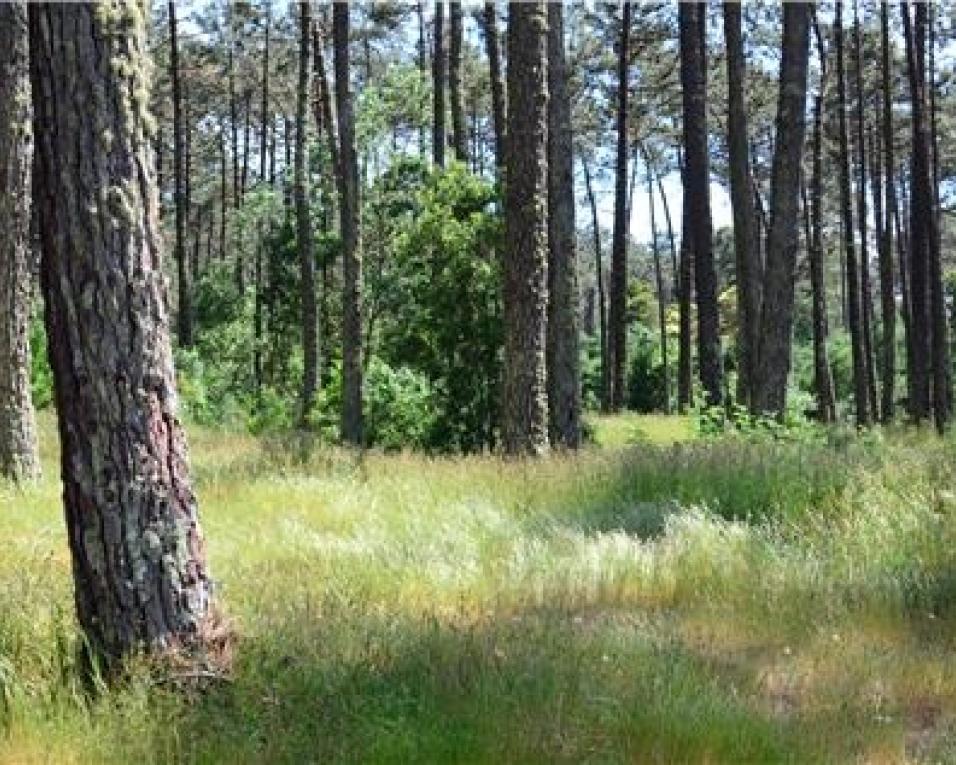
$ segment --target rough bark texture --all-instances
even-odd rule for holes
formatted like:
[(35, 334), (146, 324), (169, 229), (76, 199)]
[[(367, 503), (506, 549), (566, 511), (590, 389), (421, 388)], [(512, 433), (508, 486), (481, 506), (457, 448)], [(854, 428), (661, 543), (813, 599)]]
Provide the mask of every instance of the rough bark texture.
[(448, 72), (448, 79), (450, 103), (452, 120), (452, 144), (457, 160), (467, 163), (468, 159), (467, 148), (467, 141), (462, 94), (462, 77), (461, 73), (462, 59), (463, 29), (462, 7), (460, 2), (450, 2), (449, 6), (450, 16), (450, 30)]
[(846, 283), (848, 322), (850, 330), (856, 421), (859, 426), (870, 425), (869, 399), (867, 385), (866, 357), (864, 352), (860, 279), (853, 232), (853, 224), (847, 118), (846, 113), (846, 80), (842, 23), (842, 2), (838, 0), (835, 5), (834, 37), (836, 46), (839, 126), (839, 155), (840, 193), (842, 217), (842, 229), (846, 262)]
[(443, 37), (444, 27), (444, 2), (436, 2), (434, 12), (434, 45), (432, 67), (433, 89), (433, 128), (432, 133), (433, 163), (440, 167), (444, 166), (445, 160), (446, 133), (445, 96), (446, 63)]
[(744, 94), (746, 74), (741, 18), (741, 5), (737, 2), (725, 2), (723, 6), (724, 28), (727, 52), (728, 96), (728, 141), (731, 194), (733, 214), (736, 275), (738, 336), (737, 343), (737, 400), (750, 408), (752, 397), (752, 385), (759, 344), (759, 287), (755, 262), (757, 249), (756, 216), (750, 169), (748, 126)]
[(786, 405), (787, 382), (790, 369), (796, 258), (799, 240), (799, 209), (801, 162), (804, 139), (809, 47), (809, 3), (790, 2), (784, 5), (782, 52), (771, 188), (771, 218), (767, 241), (761, 333), (753, 401), (755, 410), (783, 415)]
[(615, 173), (615, 195), (608, 326), (609, 399), (611, 411), (620, 411), (624, 404), (625, 394), (626, 359), (627, 240), (628, 210), (628, 80), (631, 14), (631, 2), (624, 2), (622, 23), (618, 49), (617, 112), (617, 135)]
[(893, 252), (894, 244), (894, 224), (897, 214), (894, 178), (895, 170), (892, 102), (893, 98), (891, 62), (889, 40), (889, 10), (887, 4), (880, 4), (881, 22), (882, 110), (883, 155), (885, 163), (885, 227), (881, 233), (880, 268), (882, 328), (882, 400), (881, 415), (884, 423), (892, 422), (895, 416), (896, 336), (896, 308)]
[(31, 175), (33, 156), (27, 6), (25, 2), (0, 3), (0, 370), (0, 477), (16, 481), (31, 480), (39, 475), (40, 465), (30, 379), (31, 362), (29, 336), (33, 283), (31, 235)]
[(547, 142), (548, 130), (547, 17), (546, 2), (514, 2), (509, 4), (508, 45), (508, 110), (510, 122), (506, 168), (504, 283), (504, 322), (505, 326), (502, 443), (505, 453), (511, 455), (538, 455), (548, 451), (548, 411), (546, 373), (546, 335), (548, 292), (548, 244), (547, 240), (548, 206)]
[(506, 131), (506, 105), (504, 80), (502, 74), (501, 56), (497, 20), (497, 11), (495, 2), (485, 2), (483, 10), (483, 18), (486, 50), (489, 62), (493, 125), (495, 140), (495, 150), (496, 164), (499, 169), (504, 166)]
[[(679, 314), (678, 383), (678, 411), (683, 413), (694, 404), (692, 351), (692, 313), (694, 270), (694, 250), (692, 242), (692, 229), (690, 223), (690, 210), (685, 204), (682, 210), (682, 230), (679, 260), (679, 282), (678, 286)], [(685, 188), (687, 183), (682, 174), (682, 178)]]
[(309, 205), (308, 142), (308, 126), (310, 87), (310, 41), (312, 28), (309, 2), (300, 2), (300, 31), (299, 67), (296, 110), (296, 139), (294, 175), (296, 218), (296, 237), (300, 271), (301, 311), (303, 350), (303, 376), (300, 394), (300, 418), (305, 422), (313, 406), (318, 377), (317, 311), (315, 289), (315, 256)]
[(601, 382), (600, 393), (600, 402), (601, 410), (605, 412), (609, 411), (609, 368), (607, 356), (607, 328), (606, 324), (607, 316), (605, 285), (600, 229), (597, 206), (589, 167), (586, 160), (582, 157), (581, 162), (584, 175), (586, 192), (591, 213), (592, 224), (593, 244), (595, 256), (595, 277), (598, 295), (598, 312), (599, 326)]
[(343, 320), (342, 331), (343, 353), (343, 407), (341, 425), (341, 437), (345, 442), (358, 446), (363, 444), (363, 412), (362, 393), (363, 377), (362, 354), (362, 264), (358, 183), (358, 168), (356, 152), (352, 99), (350, 87), (349, 46), (349, 3), (336, 1), (333, 6), (333, 39), (336, 103), (338, 118), (340, 170), (339, 175), (340, 225), (343, 244)]
[(146, 5), (40, 4), (30, 6), (31, 68), (35, 110), (37, 190), (47, 331), (59, 420), (65, 513), (73, 565), (77, 614), (91, 650), (109, 664), (135, 650), (197, 647), (209, 636), (210, 584), (196, 502), (188, 473), (185, 435), (176, 415), (176, 395), (157, 222), (157, 190), (147, 149), (150, 130)]
[(548, 234), (549, 256), (548, 270), (547, 365), (550, 434), (553, 445), (578, 448), (581, 439), (580, 418), (581, 405), (578, 324), (578, 292), (571, 113), (564, 45), (563, 22), (563, 7), (561, 3), (548, 3), (548, 90), (549, 102), (548, 125)]
[(812, 301), (813, 348), (814, 358), (814, 385), (818, 419), (826, 423), (834, 422), (836, 418), (834, 387), (828, 355), (827, 342), (828, 329), (826, 284), (824, 266), (822, 204), (823, 196), (822, 159), (823, 113), (827, 80), (826, 53), (820, 29), (814, 18), (814, 27), (821, 73), (813, 110), (812, 163), (810, 202), (811, 233), (808, 244)]
[(688, 211), (694, 257), (694, 271), (697, 300), (697, 338), (699, 373), (708, 406), (720, 405), (723, 397), (717, 280), (713, 257), (712, 228), (709, 187), (709, 159), (706, 102), (706, 55), (704, 41), (706, 11), (703, 3), (681, 3), (679, 7), (680, 47), (680, 69), (683, 105), (683, 129), (685, 152), (684, 203)]
[(185, 186), (184, 163), (185, 150), (181, 92), (179, 71), (176, 5), (171, 0), (168, 4), (170, 41), (170, 75), (172, 87), (174, 134), (175, 232), (175, 245), (174, 254), (177, 270), (177, 337), (180, 346), (189, 348), (192, 344), (192, 317), (190, 277), (186, 252), (186, 220), (188, 209), (187, 194)]

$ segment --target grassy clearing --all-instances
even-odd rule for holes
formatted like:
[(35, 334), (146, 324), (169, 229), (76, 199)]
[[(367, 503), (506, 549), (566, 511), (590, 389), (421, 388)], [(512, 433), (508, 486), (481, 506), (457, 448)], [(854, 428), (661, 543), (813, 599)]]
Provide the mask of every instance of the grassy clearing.
[(840, 445), (781, 445), (690, 441), (687, 421), (630, 417), (597, 421), (597, 444), (621, 444), (624, 432), (654, 433), (633, 447), (601, 448), (527, 465), (489, 458), (431, 459), (408, 455), (355, 458), (345, 453), (258, 442), (252, 437), (193, 431), (192, 445), (214, 573), (240, 634), (234, 678), (200, 699), (175, 696), (136, 674), (126, 686), (88, 704), (75, 684), (69, 574), (52, 453), (47, 454), (47, 478), (34, 490), (0, 492), (0, 762), (758, 762), (947, 762), (956, 756), (956, 448), (926, 435), (898, 432)]

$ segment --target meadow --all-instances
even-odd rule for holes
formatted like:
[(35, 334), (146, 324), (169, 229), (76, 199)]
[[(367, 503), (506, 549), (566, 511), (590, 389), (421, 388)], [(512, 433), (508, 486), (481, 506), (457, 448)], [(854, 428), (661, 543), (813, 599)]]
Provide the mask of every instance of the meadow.
[(557, 456), (538, 462), (506, 462), (493, 457), (433, 458), (407, 454), (361, 456), (312, 444), (191, 428), (193, 464), (219, 598), (236, 631), (232, 671), (200, 692), (179, 691), (135, 667), (118, 687), (89, 696), (78, 681), (69, 563), (62, 520), (52, 418), (42, 419), (45, 477), (34, 489), (0, 488), (0, 763), (542, 762), (877, 763), (956, 762), (956, 442), (909, 430), (878, 431), (858, 437), (837, 431), (791, 442), (737, 437), (697, 438), (688, 419), (632, 416), (593, 419), (594, 443), (577, 456)]

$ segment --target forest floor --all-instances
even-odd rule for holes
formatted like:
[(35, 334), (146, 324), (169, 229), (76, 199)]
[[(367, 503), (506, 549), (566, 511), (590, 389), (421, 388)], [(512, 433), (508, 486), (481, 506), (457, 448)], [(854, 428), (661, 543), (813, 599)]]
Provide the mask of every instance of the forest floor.
[(956, 442), (907, 431), (786, 443), (728, 438), (696, 440), (687, 419), (629, 417), (595, 420), (595, 445), (576, 456), (513, 464), (489, 457), (429, 459), (414, 455), (366, 456), (192, 428), (194, 467), (218, 594), (237, 631), (233, 672), (203, 695), (174, 693), (142, 672), (90, 701), (76, 679), (69, 562), (61, 514), (52, 418), (43, 416), (46, 476), (38, 487), (23, 491), (0, 487), (0, 763), (543, 762), (956, 762)]

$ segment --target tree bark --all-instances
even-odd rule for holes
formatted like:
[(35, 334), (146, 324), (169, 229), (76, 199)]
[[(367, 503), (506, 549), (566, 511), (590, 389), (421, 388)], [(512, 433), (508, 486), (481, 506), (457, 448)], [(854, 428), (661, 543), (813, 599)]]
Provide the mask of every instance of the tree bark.
[(112, 668), (118, 660), (143, 648), (162, 652), (211, 645), (210, 583), (196, 501), (188, 474), (186, 437), (176, 415), (176, 394), (157, 221), (157, 192), (147, 150), (152, 121), (148, 114), (148, 57), (145, 6), (82, 4), (30, 5), (31, 66), (37, 145), (37, 190), (47, 331), (59, 422), (65, 513), (72, 558), (77, 614), (89, 650)]
[(611, 411), (620, 411), (624, 405), (625, 393), (627, 322), (626, 310), (627, 288), (627, 220), (628, 162), (628, 132), (629, 48), (631, 17), (631, 2), (624, 2), (618, 50), (617, 107), (617, 132), (615, 178), (615, 198), (608, 326), (608, 361), (610, 370), (609, 393)]
[(511, 2), (509, 6), (508, 43), (508, 91), (509, 137), (507, 147), (507, 177), (505, 205), (505, 246), (503, 290), (505, 339), (504, 355), (502, 445), (505, 453), (511, 455), (540, 455), (548, 451), (548, 408), (546, 374), (546, 333), (548, 302), (548, 175), (547, 154), (548, 132), (548, 24), (546, 2)]
[(500, 169), (504, 167), (506, 131), (506, 105), (504, 79), (502, 75), (501, 55), (497, 21), (497, 11), (495, 2), (485, 2), (483, 8), (483, 15), (485, 42), (489, 65), (493, 129), (494, 129), (496, 166)]
[[(896, 309), (893, 253), (894, 241), (894, 222), (897, 216), (896, 206), (893, 119), (892, 103), (893, 99), (891, 63), (889, 40), (889, 10), (887, 4), (880, 4), (881, 22), (882, 110), (883, 157), (885, 162), (885, 228), (877, 233), (881, 237), (880, 266), (882, 337), (882, 419), (884, 423), (891, 423), (895, 416), (896, 336)], [(879, 163), (878, 156), (873, 162)]]
[(461, 77), (463, 30), (462, 7), (461, 2), (449, 2), (450, 16), (450, 38), (448, 68), (448, 80), (452, 122), (452, 144), (457, 160), (467, 164), (468, 160), (467, 143), (467, 137), (462, 96), (462, 81)]
[(300, 21), (299, 66), (296, 111), (296, 138), (294, 175), (296, 216), (296, 238), (300, 270), (301, 310), (303, 350), (303, 375), (300, 396), (300, 422), (305, 425), (313, 407), (318, 377), (317, 310), (315, 288), (315, 258), (309, 204), (308, 141), (308, 104), (311, 91), (310, 52), (309, 47), (312, 29), (310, 3), (304, 0), (300, 5)]
[(728, 98), (728, 141), (731, 193), (734, 227), (738, 328), (737, 351), (738, 364), (737, 399), (749, 409), (752, 403), (753, 382), (759, 343), (759, 287), (756, 266), (756, 215), (750, 170), (748, 126), (744, 94), (746, 76), (745, 57), (741, 24), (741, 6), (739, 2), (725, 2), (723, 6), (724, 26), (727, 54)]
[(179, 71), (176, 4), (171, 0), (168, 4), (170, 40), (170, 75), (172, 87), (174, 122), (175, 228), (175, 259), (177, 270), (177, 333), (179, 345), (186, 348), (190, 347), (193, 341), (191, 295), (190, 277), (186, 252), (186, 227), (187, 205), (184, 170), (184, 134), (182, 100)]
[[(692, 347), (692, 314), (694, 271), (694, 249), (692, 241), (693, 235), (690, 219), (690, 208), (684, 203), (682, 210), (682, 228), (679, 267), (679, 330), (678, 369), (678, 410), (681, 414), (694, 405)], [(687, 186), (685, 166), (681, 172), (683, 187)]]
[[(271, 0), (266, 0), (265, 34), (264, 45), (262, 77), (261, 124), (260, 141), (260, 183), (265, 184), (267, 180), (267, 167), (269, 144), (269, 130), (271, 125), (270, 110), (270, 39), (272, 16)], [(256, 267), (257, 273), (261, 271), (261, 262), (257, 262)]]
[(444, 2), (436, 2), (434, 8), (434, 45), (432, 66), (433, 86), (433, 129), (432, 133), (433, 153), (433, 164), (438, 167), (443, 167), (445, 163), (446, 132), (445, 97), (446, 62), (443, 38), (444, 26)]
[(563, 4), (548, 2), (548, 132), (548, 253), (547, 369), (550, 434), (552, 445), (577, 449), (581, 439), (580, 416), (581, 409), (578, 310), (578, 293), (571, 109), (564, 45)]
[(651, 246), (653, 257), (658, 309), (659, 332), (664, 382), (664, 410), (666, 414), (670, 414), (670, 376), (669, 372), (666, 325), (666, 300), (657, 230), (654, 197), (653, 174), (649, 159), (645, 154), (647, 193), (650, 216), (651, 236)]
[(35, 480), (40, 472), (35, 415), (31, 397), (31, 367), (30, 326), (33, 291), (33, 252), (31, 232), (31, 177), (33, 162), (32, 119), (27, 4), (23, 2), (0, 3), (0, 185), (0, 287), (0, 477), (17, 482)]
[(601, 238), (597, 207), (590, 171), (586, 160), (582, 155), (581, 162), (584, 175), (586, 192), (591, 213), (595, 259), (595, 274), (598, 296), (601, 386), (600, 391), (600, 404), (602, 412), (608, 412), (610, 408), (609, 391), (609, 368), (607, 356), (608, 351), (607, 314), (605, 283), (603, 272)]
[(840, 191), (842, 215), (842, 229), (846, 262), (847, 301), (852, 353), (854, 392), (857, 426), (864, 427), (871, 423), (867, 380), (866, 360), (863, 333), (860, 278), (854, 240), (847, 122), (846, 73), (844, 61), (844, 45), (842, 23), (842, 0), (837, 0), (835, 7), (834, 32), (837, 61), (837, 83), (838, 87)]
[(343, 352), (343, 407), (341, 425), (341, 438), (347, 443), (357, 446), (363, 445), (363, 412), (362, 393), (363, 377), (362, 354), (362, 255), (361, 251), (358, 170), (355, 143), (352, 99), (349, 78), (349, 3), (336, 1), (333, 6), (333, 37), (336, 101), (338, 118), (340, 167), (339, 184), (341, 232), (343, 245), (343, 325), (342, 330)]
[(824, 268), (823, 225), (823, 169), (822, 162), (823, 116), (827, 79), (827, 55), (819, 25), (815, 16), (813, 22), (821, 73), (813, 108), (812, 155), (812, 168), (810, 200), (811, 233), (808, 242), (812, 299), (813, 349), (814, 357), (814, 387), (817, 406), (817, 418), (824, 423), (833, 423), (836, 419), (836, 408), (832, 372), (828, 356), (827, 342), (828, 330), (826, 282)]
[(680, 47), (680, 69), (683, 105), (683, 132), (686, 157), (684, 203), (690, 214), (691, 240), (694, 250), (694, 270), (697, 301), (698, 339), (698, 361), (701, 381), (708, 406), (720, 405), (723, 399), (722, 370), (717, 283), (713, 257), (712, 228), (709, 187), (709, 159), (706, 105), (706, 54), (704, 41), (706, 11), (703, 3), (681, 3), (679, 7)]

